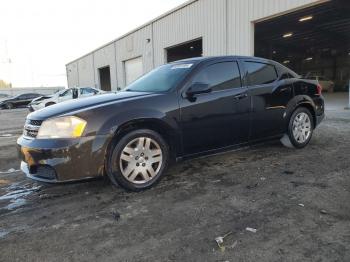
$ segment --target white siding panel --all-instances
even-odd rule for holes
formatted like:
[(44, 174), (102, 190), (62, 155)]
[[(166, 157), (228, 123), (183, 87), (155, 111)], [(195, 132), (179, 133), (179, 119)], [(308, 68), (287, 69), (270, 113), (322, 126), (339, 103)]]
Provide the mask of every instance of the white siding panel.
[(78, 66), (77, 62), (73, 62), (73, 63), (68, 64), (66, 68), (67, 70), (67, 77), (68, 87), (72, 87), (77, 86), (79, 85), (78, 70)]
[(94, 52), (94, 66), (95, 82), (95, 86), (100, 89), (99, 77), (99, 73), (98, 69), (103, 67), (110, 66), (111, 86), (112, 90), (117, 90), (117, 73), (115, 49), (115, 43), (113, 43), (100, 49)]
[[(126, 82), (125, 78), (124, 61), (139, 57), (143, 58), (142, 59), (143, 67), (143, 73), (149, 72), (153, 67), (152, 31), (152, 27), (153, 26), (149, 25), (117, 41), (116, 42), (116, 49), (117, 71), (118, 87), (124, 88)], [(150, 42), (146, 41), (150, 38)]]
[(220, 55), (226, 54), (226, 0), (199, 0), (153, 23), (154, 37), (154, 48), (155, 52), (154, 57), (156, 66), (160, 65), (166, 62), (166, 48), (177, 45), (199, 38), (203, 38), (203, 55), (207, 56)]
[(95, 83), (94, 78), (94, 73), (93, 56), (94, 55), (90, 54), (78, 60), (78, 66), (79, 82), (79, 86), (81, 87), (94, 86)]
[(125, 75), (125, 79), (126, 85), (128, 85), (140, 77), (143, 73), (143, 62), (142, 57), (138, 57), (138, 58), (131, 59), (124, 62)]

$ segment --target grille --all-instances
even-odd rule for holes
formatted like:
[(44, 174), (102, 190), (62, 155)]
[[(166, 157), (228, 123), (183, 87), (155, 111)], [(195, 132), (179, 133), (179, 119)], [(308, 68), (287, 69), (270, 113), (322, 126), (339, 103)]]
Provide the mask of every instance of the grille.
[(43, 121), (41, 120), (28, 120), (29, 124), (36, 126), (41, 126), (41, 125)]
[(26, 137), (31, 139), (36, 138), (37, 135), (40, 127), (43, 121), (39, 120), (33, 120), (27, 119), (25, 123), (24, 128), (23, 135)]

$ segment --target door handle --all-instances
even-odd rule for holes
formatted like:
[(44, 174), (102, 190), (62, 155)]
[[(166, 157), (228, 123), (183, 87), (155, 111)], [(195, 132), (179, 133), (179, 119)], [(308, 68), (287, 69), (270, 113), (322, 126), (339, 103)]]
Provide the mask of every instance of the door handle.
[(245, 93), (241, 94), (239, 94), (234, 96), (234, 99), (239, 100), (247, 97), (248, 95)]

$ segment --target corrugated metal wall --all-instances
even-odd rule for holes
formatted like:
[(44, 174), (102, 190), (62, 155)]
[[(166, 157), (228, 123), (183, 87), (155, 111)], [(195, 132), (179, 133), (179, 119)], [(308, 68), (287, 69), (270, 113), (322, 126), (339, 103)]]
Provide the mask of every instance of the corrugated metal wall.
[(79, 60), (78, 61), (79, 84), (80, 87), (83, 87), (94, 86), (95, 81), (94, 80), (94, 72), (93, 55), (91, 54), (89, 55), (88, 55)]
[(116, 43), (113, 43), (108, 45), (103, 48), (98, 50), (93, 53), (94, 71), (94, 86), (98, 88), (100, 88), (99, 77), (99, 68), (103, 68), (104, 67), (109, 66), (110, 68), (111, 86), (112, 90), (116, 90), (118, 85), (117, 78), (117, 71), (115, 49), (116, 51), (115, 44)]
[(112, 89), (125, 86), (125, 78), (124, 61), (142, 56), (144, 73), (166, 62), (166, 49), (173, 46), (199, 38), (203, 39), (203, 56), (228, 55), (254, 55), (254, 22), (301, 8), (311, 4), (320, 3), (326, 0), (198, 0), (189, 2), (175, 11), (135, 31), (96, 51), (92, 54), (84, 57), (67, 65), (67, 78), (69, 86), (90, 84), (99, 87), (98, 68), (109, 65), (111, 70)]
[[(152, 25), (148, 25), (129, 35), (117, 41), (116, 42), (116, 53), (117, 69), (118, 87), (125, 87), (125, 82), (124, 61), (138, 57), (142, 57), (143, 64), (144, 68), (144, 73), (150, 71), (153, 67), (152, 36)], [(146, 41), (150, 38), (150, 42)]]
[(66, 68), (67, 77), (68, 87), (72, 87), (80, 85), (79, 84), (79, 78), (78, 69), (78, 65), (77, 61), (76, 61), (67, 65)]

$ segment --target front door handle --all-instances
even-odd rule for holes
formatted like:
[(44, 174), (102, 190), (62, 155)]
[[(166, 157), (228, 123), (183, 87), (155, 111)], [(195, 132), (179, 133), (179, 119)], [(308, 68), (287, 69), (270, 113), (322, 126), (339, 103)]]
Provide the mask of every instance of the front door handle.
[(242, 93), (244, 94), (239, 94), (234, 96), (234, 99), (239, 100), (247, 97), (249, 95), (246, 93)]

